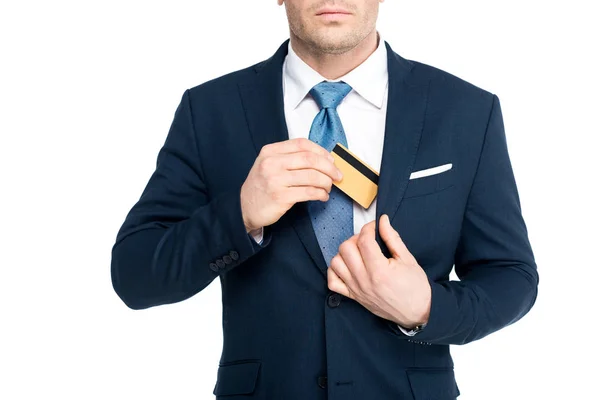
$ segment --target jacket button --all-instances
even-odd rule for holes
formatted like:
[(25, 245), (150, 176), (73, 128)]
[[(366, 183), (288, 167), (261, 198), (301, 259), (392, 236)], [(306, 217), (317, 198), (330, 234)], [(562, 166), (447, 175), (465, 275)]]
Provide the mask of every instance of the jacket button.
[(233, 260), (232, 259), (229, 255), (224, 255), (226, 256), (222, 256), (224, 257), (222, 258), (226, 265), (227, 264), (231, 264)]
[(327, 302), (329, 306), (329, 307), (334, 308), (339, 306), (341, 302), (341, 296), (337, 293), (333, 293), (328, 296)]
[(327, 376), (319, 376), (317, 380), (318, 385), (320, 388), (325, 389), (327, 384)]
[(215, 272), (218, 272), (219, 270), (218, 265), (215, 263), (211, 262), (209, 265), (210, 269)]
[(222, 259), (218, 259), (217, 258), (216, 263), (219, 269), (223, 269), (225, 266), (225, 264), (223, 260)]
[(239, 253), (233, 250), (229, 252), (229, 256), (234, 260), (238, 260), (239, 258)]

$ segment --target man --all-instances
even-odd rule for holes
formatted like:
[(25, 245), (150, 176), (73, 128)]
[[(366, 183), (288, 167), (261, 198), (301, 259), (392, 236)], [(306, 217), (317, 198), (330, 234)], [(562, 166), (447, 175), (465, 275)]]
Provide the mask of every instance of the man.
[[(112, 253), (112, 278), (115, 291), (130, 308), (139, 309), (178, 302), (193, 296), (218, 277), (222, 288), (224, 344), (214, 392), (218, 399), (454, 399), (459, 395), (448, 345), (473, 342), (518, 320), (533, 306), (537, 293), (538, 277), (508, 153), (498, 97), (439, 69), (400, 57), (375, 29), (380, 0), (347, 0), (341, 3), (313, 0), (277, 0), (286, 7), (291, 35), (268, 60), (186, 90), (147, 186), (120, 229)], [(366, 209), (335, 186), (344, 179), (329, 152), (339, 142), (379, 174), (377, 197)], [(448, 281), (453, 264), (460, 281)]]

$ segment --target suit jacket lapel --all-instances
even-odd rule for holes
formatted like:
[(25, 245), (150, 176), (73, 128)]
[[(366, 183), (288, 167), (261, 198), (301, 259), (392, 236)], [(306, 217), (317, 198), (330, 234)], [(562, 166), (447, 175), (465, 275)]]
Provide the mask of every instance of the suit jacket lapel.
[[(264, 145), (289, 139), (284, 111), (282, 77), (282, 70), (283, 62), (287, 54), (289, 38), (279, 48), (272, 57), (256, 65), (254, 69), (256, 74), (249, 82), (238, 84), (247, 121), (253, 140), (257, 155)], [(327, 266), (320, 250), (318, 242), (311, 223), (306, 202), (301, 202), (294, 205), (278, 222), (292, 225), (299, 238), (310, 255), (318, 269), (326, 276)]]
[(429, 80), (420, 77), (414, 67), (414, 63), (401, 57), (392, 50), (389, 44), (385, 42), (387, 50), (389, 83), (383, 154), (381, 163), (376, 206), (376, 239), (385, 255), (390, 258), (392, 256), (379, 235), (379, 219), (382, 214), (387, 214), (392, 221), (404, 195), (414, 163), (419, 145), (425, 117), (429, 86)]
[(245, 82), (238, 84), (247, 122), (249, 127), (257, 155), (264, 145), (289, 139), (284, 112), (282, 77), (282, 65), (286, 55), (288, 39), (283, 43), (272, 57), (254, 66), (255, 74)]
[[(379, 234), (378, 222), (381, 214), (388, 214), (391, 220), (399, 206), (407, 184), (417, 151), (423, 125), (429, 82), (418, 79), (413, 72), (413, 63), (395, 54), (386, 41), (389, 79), (385, 135), (376, 206), (376, 239), (387, 257), (391, 257)], [(289, 139), (284, 110), (282, 80), (282, 65), (287, 54), (288, 38), (272, 57), (254, 66), (255, 75), (245, 82), (238, 85), (247, 121), (257, 155), (264, 145)], [(292, 225), (299, 238), (322, 274), (326, 277), (327, 267), (311, 224), (306, 201), (294, 205), (278, 222)]]

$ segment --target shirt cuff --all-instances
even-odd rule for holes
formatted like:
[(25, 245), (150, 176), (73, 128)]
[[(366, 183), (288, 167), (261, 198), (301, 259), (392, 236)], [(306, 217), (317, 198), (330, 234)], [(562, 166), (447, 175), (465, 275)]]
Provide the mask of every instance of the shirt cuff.
[(254, 230), (249, 232), (255, 241), (256, 242), (260, 245), (262, 244), (263, 240), (264, 227), (259, 228), (261, 229)]
[(416, 335), (419, 331), (414, 329), (408, 330), (397, 324), (396, 324), (400, 331), (406, 335), (411, 337)]

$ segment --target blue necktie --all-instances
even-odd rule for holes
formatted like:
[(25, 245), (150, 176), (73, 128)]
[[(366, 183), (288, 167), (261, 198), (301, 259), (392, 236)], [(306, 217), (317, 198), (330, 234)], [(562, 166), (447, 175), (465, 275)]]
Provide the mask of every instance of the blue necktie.
[[(338, 253), (339, 245), (353, 235), (353, 206), (352, 199), (332, 184), (329, 200), (325, 202), (318, 200), (308, 202), (308, 209), (313, 227), (327, 266), (329, 266), (331, 259)], [(337, 106), (352, 89), (348, 84), (342, 81), (336, 82), (323, 81), (311, 88), (310, 93), (321, 109), (313, 121), (309, 135), (309, 140), (313, 141), (330, 152), (338, 142), (348, 148), (346, 137), (340, 119), (336, 110)]]

